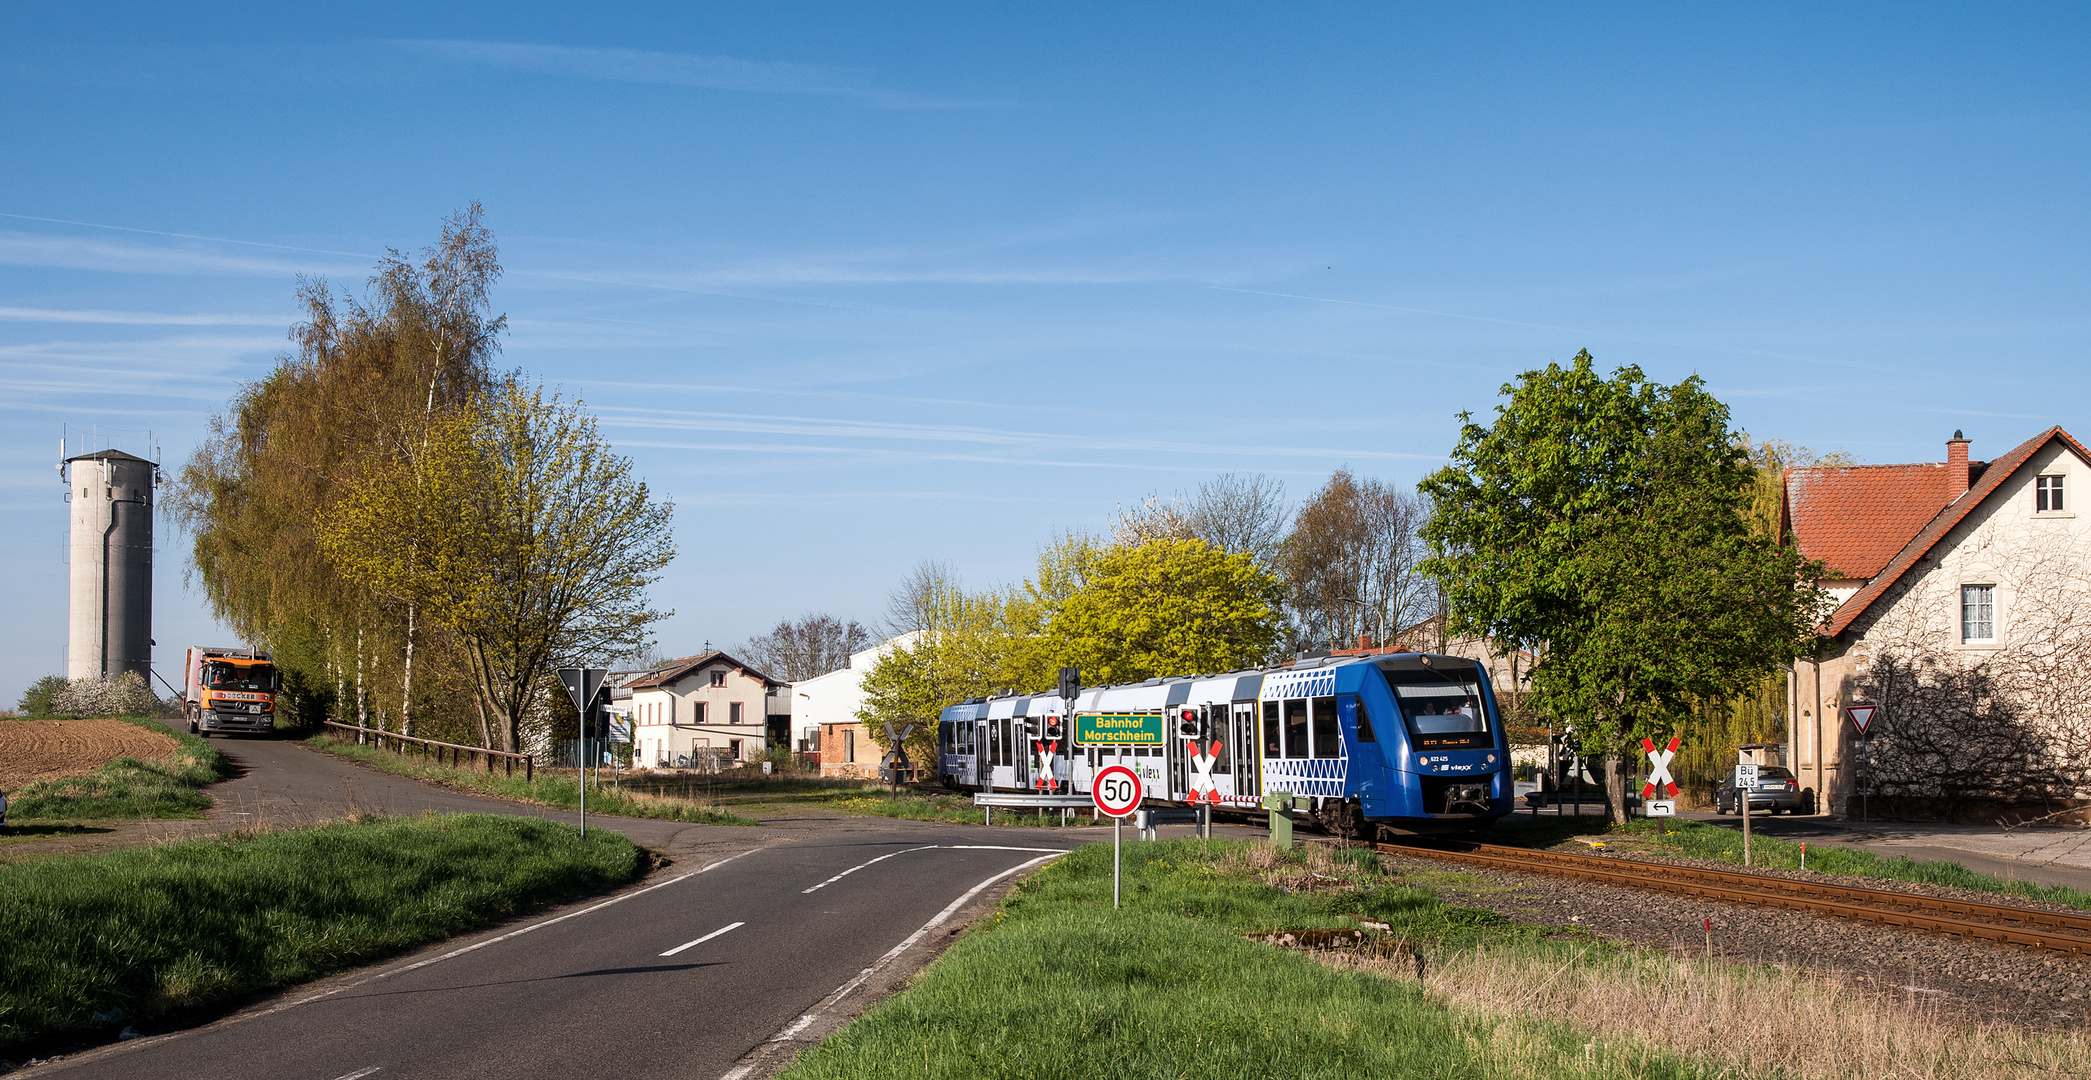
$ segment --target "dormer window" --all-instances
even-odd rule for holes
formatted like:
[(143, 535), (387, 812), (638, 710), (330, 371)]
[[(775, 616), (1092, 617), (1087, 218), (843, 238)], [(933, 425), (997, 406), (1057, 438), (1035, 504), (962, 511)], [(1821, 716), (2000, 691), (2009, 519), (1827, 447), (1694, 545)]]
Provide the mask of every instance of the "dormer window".
[(2064, 493), (2064, 475), (2043, 475), (2036, 478), (2036, 511), (2041, 512), (2058, 512), (2065, 510)]
[(724, 687), (726, 684), (727, 673), (722, 669), (710, 671), (710, 686), (715, 687)]

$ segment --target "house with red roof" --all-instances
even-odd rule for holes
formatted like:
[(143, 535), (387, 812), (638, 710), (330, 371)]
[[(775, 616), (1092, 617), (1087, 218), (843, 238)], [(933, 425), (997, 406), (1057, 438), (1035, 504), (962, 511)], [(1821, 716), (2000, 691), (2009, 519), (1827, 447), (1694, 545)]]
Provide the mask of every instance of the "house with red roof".
[(2091, 451), (2057, 426), (1986, 462), (1970, 458), (1970, 441), (1955, 431), (1943, 463), (1793, 468), (1784, 475), (1784, 528), (1803, 555), (1826, 565), (1826, 647), (1793, 667), (1789, 763), (1820, 807), (1835, 814), (1980, 819), (2049, 812), (2091, 796), (2091, 516), (2078, 517), (2078, 505), (2091, 495)]

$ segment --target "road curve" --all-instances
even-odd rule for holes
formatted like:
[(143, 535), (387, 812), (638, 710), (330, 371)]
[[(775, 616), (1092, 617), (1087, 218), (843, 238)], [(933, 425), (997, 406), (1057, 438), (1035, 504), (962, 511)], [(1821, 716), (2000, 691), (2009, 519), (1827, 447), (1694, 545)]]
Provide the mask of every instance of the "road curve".
[[(208, 1025), (95, 1049), (21, 1071), (16, 1075), (118, 1080), (189, 1080), (200, 1076), (281, 1080), (580, 1076), (711, 1077), (763, 1072), (749, 1054), (809, 1046), (886, 983), (922, 960), (1015, 877), (1097, 831), (994, 828), (860, 818), (779, 821), (757, 829), (590, 817), (590, 827), (612, 827), (671, 855), (674, 863), (637, 886), (428, 947), (405, 957), (294, 989)], [(366, 770), (286, 742), (228, 740), (220, 745), (247, 769), (224, 797), (226, 812), (262, 814), (283, 825), (335, 816), (348, 802), (388, 813), (486, 811), (573, 820), (570, 814), (469, 796)]]

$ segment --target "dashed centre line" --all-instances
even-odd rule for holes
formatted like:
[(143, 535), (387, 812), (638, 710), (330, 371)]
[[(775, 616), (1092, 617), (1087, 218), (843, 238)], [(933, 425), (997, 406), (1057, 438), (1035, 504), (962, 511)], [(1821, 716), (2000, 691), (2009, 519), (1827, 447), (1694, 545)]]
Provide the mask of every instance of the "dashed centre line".
[(917, 851), (938, 849), (955, 850), (982, 850), (1064, 854), (1066, 849), (1003, 846), (997, 845), (925, 845), (886, 854), (847, 869), (822, 882), (803, 890), (801, 894), (810, 894), (837, 882), (858, 871), (899, 855)]
[(695, 946), (718, 937), (747, 924), (743, 921), (737, 921), (696, 939), (670, 949), (659, 954), (662, 957), (670, 957)]

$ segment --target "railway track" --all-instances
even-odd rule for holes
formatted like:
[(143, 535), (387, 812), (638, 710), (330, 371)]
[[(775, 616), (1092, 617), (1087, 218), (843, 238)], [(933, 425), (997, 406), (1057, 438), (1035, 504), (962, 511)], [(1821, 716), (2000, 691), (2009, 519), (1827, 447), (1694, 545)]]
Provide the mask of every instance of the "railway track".
[(1750, 906), (1802, 911), (1885, 925), (2081, 955), (2091, 955), (2091, 914), (2059, 913), (2009, 905), (1949, 899), (1879, 889), (1808, 882), (1755, 873), (1653, 863), (1618, 858), (1514, 848), (1482, 843), (1419, 843), (1373, 844), (1374, 849), (1390, 854), (1528, 874), (1548, 874), (1612, 886), (1665, 892)]

